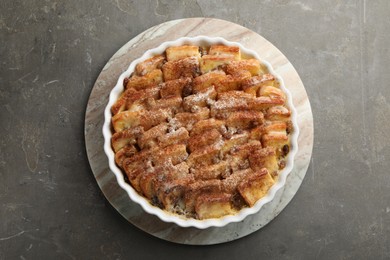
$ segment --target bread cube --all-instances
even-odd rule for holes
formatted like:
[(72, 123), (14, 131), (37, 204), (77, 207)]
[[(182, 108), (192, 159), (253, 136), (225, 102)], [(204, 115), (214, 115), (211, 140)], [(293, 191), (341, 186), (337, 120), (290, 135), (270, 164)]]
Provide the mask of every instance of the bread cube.
[(161, 69), (161, 67), (163, 64), (165, 60), (165, 57), (162, 55), (156, 55), (142, 62), (138, 63), (135, 69), (136, 75), (141, 76), (143, 76), (151, 72), (156, 69)]
[(236, 61), (232, 61), (227, 64), (226, 67), (226, 73), (232, 75), (234, 75), (239, 71), (245, 70), (250, 72), (252, 76), (260, 75), (265, 73), (264, 68), (265, 67), (261, 66), (259, 60), (255, 59), (246, 59), (244, 60)]
[(220, 147), (217, 147), (219, 146), (213, 144), (194, 151), (188, 156), (187, 162), (190, 168), (191, 167), (198, 167), (206, 165), (210, 165), (214, 163), (215, 158), (217, 158), (220, 151)]
[(215, 129), (211, 129), (204, 132), (200, 133), (196, 135), (192, 135), (190, 139), (188, 141), (188, 147), (191, 152), (195, 151), (196, 150), (201, 149), (206, 146), (210, 145), (221, 140), (221, 135), (219, 131)]
[(130, 144), (127, 145), (123, 147), (115, 153), (115, 161), (117, 165), (121, 168), (123, 168), (123, 163), (124, 159), (128, 158), (133, 156), (138, 152), (134, 145)]
[(177, 128), (182, 127), (184, 127), (187, 128), (190, 132), (193, 127), (194, 124), (200, 120), (206, 119), (210, 117), (210, 112), (208, 108), (206, 107), (202, 107), (204, 108), (200, 108), (198, 112), (194, 113), (187, 112), (177, 113), (171, 123)]
[(242, 144), (247, 142), (249, 137), (249, 135), (247, 132), (243, 132), (245, 133), (233, 135), (230, 139), (225, 140), (223, 145), (221, 149), (221, 152), (223, 155), (229, 152), (234, 146)]
[(283, 121), (279, 121), (277, 122), (273, 122), (265, 127), (265, 134), (263, 134), (261, 140), (264, 147), (273, 147), (280, 150), (282, 147), (289, 144), (289, 138), (286, 131), (287, 127), (287, 123)]
[(257, 201), (263, 197), (266, 196), (269, 190), (275, 183), (273, 179), (266, 169), (264, 168), (256, 172), (245, 177), (243, 181), (239, 184), (237, 189), (246, 202), (250, 207), (254, 206)]
[(189, 136), (189, 134), (186, 128), (182, 127), (175, 131), (160, 135), (158, 138), (159, 146), (161, 147), (165, 147), (170, 145), (184, 143), (188, 140)]
[(279, 168), (275, 148), (270, 147), (266, 147), (259, 150), (254, 151), (253, 153), (249, 154), (249, 159), (250, 167), (255, 171), (257, 171), (263, 168), (267, 168), (268, 172), (272, 174), (276, 173)]
[(231, 152), (231, 154), (235, 157), (239, 158), (240, 160), (248, 158), (248, 156), (258, 150), (262, 149), (262, 145), (260, 141), (254, 140), (249, 140), (248, 143), (245, 143), (241, 145), (237, 145)]
[(172, 118), (172, 111), (169, 107), (165, 109), (160, 109), (147, 111), (143, 111), (143, 112), (140, 116), (139, 123), (144, 129), (146, 131), (152, 127), (164, 122), (167, 122), (168, 118)]
[(227, 215), (236, 213), (232, 206), (231, 201), (232, 195), (224, 193), (217, 193), (215, 194), (203, 194), (199, 196), (196, 201), (195, 208), (195, 212), (199, 219), (217, 218)]
[(204, 89), (196, 94), (190, 95), (184, 98), (183, 103), (183, 107), (185, 111), (190, 111), (196, 106), (201, 107), (205, 107), (211, 100), (215, 100), (217, 96), (217, 92), (215, 90), (214, 86), (211, 86), (211, 87)]
[(194, 125), (190, 133), (190, 136), (192, 136), (200, 134), (209, 130), (215, 129), (222, 133), (223, 129), (227, 130), (226, 129), (223, 121), (214, 119), (215, 118), (209, 118), (211, 119), (207, 119), (199, 121), (196, 123)]
[(233, 56), (233, 59), (239, 61), (241, 58), (240, 48), (236, 46), (217, 45), (212, 45), (209, 50), (209, 55), (219, 55), (223, 56), (225, 55), (230, 56), (228, 55)]
[(234, 127), (242, 129), (243, 129), (255, 126), (253, 125), (258, 125), (262, 124), (264, 117), (262, 112), (258, 111), (251, 110), (248, 110), (244, 111), (231, 112), (226, 121), (226, 126), (230, 127)]
[(218, 179), (222, 177), (220, 176), (224, 176), (228, 175), (229, 171), (228, 163), (226, 161), (222, 161), (216, 164), (205, 166), (194, 169), (193, 168), (191, 172), (194, 174), (194, 178), (197, 179), (207, 180), (210, 179)]
[(194, 57), (198, 59), (200, 58), (200, 56), (199, 47), (197, 46), (183, 45), (185, 46), (176, 46), (170, 47), (166, 49), (167, 60), (170, 61), (175, 61), (183, 59), (190, 57)]
[(211, 71), (211, 72), (201, 75), (197, 77), (193, 80), (193, 92), (196, 93), (200, 92), (212, 86), (213, 85), (215, 85), (227, 76), (226, 75), (223, 71)]
[(223, 65), (228, 64), (236, 58), (232, 55), (203, 55), (200, 61), (200, 70), (202, 74), (204, 74), (213, 70), (215, 70), (222, 66)]
[(126, 129), (140, 125), (140, 112), (138, 111), (124, 111), (119, 113), (112, 117), (112, 124), (115, 131), (116, 132), (120, 132)]
[(221, 192), (221, 180), (217, 180), (213, 179), (215, 180), (198, 180), (189, 184), (186, 188), (184, 199), (186, 212), (193, 213), (194, 213), (195, 209), (195, 204), (197, 199), (200, 194), (206, 194), (217, 193)]
[(181, 109), (182, 99), (180, 96), (171, 96), (157, 100), (149, 100), (152, 101), (148, 104), (148, 108), (152, 110), (163, 109), (168, 109), (168, 108), (174, 111), (178, 111)]
[(171, 61), (166, 62), (162, 67), (163, 74), (165, 82), (166, 81), (173, 80), (185, 77), (189, 77), (193, 78), (199, 75), (199, 62), (197, 58), (195, 57), (189, 57), (183, 59)]
[(168, 127), (167, 123), (164, 122), (160, 124), (149, 129), (150, 130), (145, 131), (143, 135), (138, 138), (138, 144), (141, 149), (148, 148), (150, 148), (157, 145), (157, 138), (162, 135), (166, 134)]
[(187, 159), (188, 155), (187, 151), (186, 150), (186, 146), (183, 144), (174, 144), (161, 149), (155, 153), (154, 152), (153, 157), (152, 159), (155, 165), (162, 165), (168, 161), (171, 161), (173, 165), (174, 165), (178, 164)]
[(263, 86), (273, 86), (275, 81), (274, 76), (271, 74), (263, 74), (265, 75), (258, 76), (254, 76), (250, 78), (246, 79), (242, 81), (242, 88), (245, 92), (250, 94), (254, 96), (257, 96), (258, 90)]
[(111, 139), (112, 146), (115, 152), (119, 151), (120, 149), (129, 144), (134, 144), (136, 143), (136, 139), (141, 133), (142, 135), (143, 129), (141, 128), (133, 128), (131, 129), (127, 129), (123, 131), (114, 133)]
[(132, 88), (137, 89), (135, 90), (140, 90), (152, 87), (156, 85), (157, 85), (163, 81), (163, 74), (161, 70), (159, 69), (155, 69), (150, 72), (142, 76), (133, 75), (131, 78), (130, 77), (126, 86), (127, 89)]
[(259, 89), (258, 94), (259, 92), (259, 96), (268, 97), (272, 98), (273, 99), (279, 99), (285, 101), (286, 97), (284, 93), (281, 89), (271, 86), (263, 86)]
[(185, 87), (190, 84), (191, 84), (192, 80), (190, 77), (186, 77), (188, 78), (182, 78), (165, 82), (161, 84), (161, 90), (160, 92), (161, 98), (165, 98), (173, 96), (176, 97), (182, 97), (182, 92), (184, 88)]
[(287, 121), (290, 119), (291, 113), (289, 109), (284, 106), (273, 106), (268, 109), (265, 115), (265, 118), (269, 120), (276, 121)]

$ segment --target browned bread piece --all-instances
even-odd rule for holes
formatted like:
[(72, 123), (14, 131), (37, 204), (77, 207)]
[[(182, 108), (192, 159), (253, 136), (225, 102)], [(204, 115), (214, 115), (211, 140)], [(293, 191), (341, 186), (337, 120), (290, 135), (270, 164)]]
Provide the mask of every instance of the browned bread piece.
[(156, 189), (157, 195), (158, 200), (166, 210), (183, 215), (187, 214), (186, 213), (185, 201), (184, 196), (185, 196), (185, 192), (189, 184), (189, 183), (193, 182), (193, 178), (190, 174), (188, 176), (178, 179), (171, 180), (166, 182), (159, 182)]
[(228, 55), (233, 56), (233, 59), (236, 60), (241, 60), (241, 55), (240, 48), (236, 46), (217, 45), (212, 45), (209, 50), (209, 55)]
[(155, 171), (146, 171), (142, 173), (139, 176), (138, 180), (140, 189), (142, 193), (146, 198), (151, 199), (156, 195), (154, 184), (156, 178), (156, 174), (157, 175)]
[(208, 130), (216, 129), (220, 132), (222, 133), (227, 130), (226, 129), (224, 123), (224, 121), (213, 119), (215, 118), (209, 118), (211, 119), (207, 119), (201, 120), (195, 123), (190, 133), (191, 136), (200, 134)]
[(182, 59), (171, 61), (166, 62), (162, 67), (163, 74), (165, 82), (166, 81), (173, 80), (181, 78), (190, 77), (194, 78), (195, 77), (199, 75), (199, 62), (197, 58), (195, 57), (190, 57)]
[(140, 175), (146, 171), (147, 171), (148, 159), (151, 153), (150, 150), (144, 150), (130, 157), (125, 158), (122, 163), (122, 166), (127, 176), (129, 181), (131, 184), (138, 192), (142, 192), (139, 183)]
[(276, 87), (270, 86), (263, 86), (259, 89), (258, 94), (259, 96), (268, 97), (269, 97), (272, 99), (281, 100), (285, 101), (286, 97), (283, 91), (280, 89)]
[(185, 45), (181, 46), (175, 46), (167, 48), (166, 51), (167, 60), (170, 62), (171, 61), (175, 61), (184, 59), (189, 57), (193, 57), (199, 59), (200, 57), (199, 47), (198, 46), (188, 45)]
[(252, 76), (254, 76), (264, 74), (264, 70), (262, 66), (260, 66), (260, 64), (259, 60), (255, 59), (248, 59), (244, 60), (236, 61), (231, 61), (230, 63), (226, 65), (226, 73), (231, 75), (235, 75), (238, 71), (244, 71), (242, 70), (248, 71), (250, 72)]
[(218, 163), (214, 164), (197, 168), (192, 168), (191, 171), (195, 179), (209, 180), (210, 179), (220, 179), (224, 176), (228, 176), (230, 173), (229, 164), (225, 161), (221, 161)]
[(260, 141), (262, 136), (264, 133), (264, 126), (263, 124), (258, 126), (257, 126), (251, 129), (250, 131), (250, 135), (249, 139), (254, 140), (258, 140)]
[(117, 114), (112, 118), (112, 124), (116, 132), (122, 131), (126, 129), (138, 126), (142, 126), (144, 129), (146, 131), (152, 127), (166, 121), (172, 115), (172, 111), (169, 109), (157, 109), (159, 110), (145, 111), (124, 111)]
[(128, 79), (128, 81), (126, 87), (127, 89), (132, 88), (139, 90), (145, 89), (157, 85), (163, 81), (163, 74), (161, 70), (159, 69), (155, 69), (150, 72), (142, 76), (139, 76), (135, 75)]
[(258, 171), (257, 171), (252, 174), (248, 175), (242, 180), (238, 186), (238, 190), (241, 195), (249, 206), (252, 207), (258, 200), (267, 195), (268, 192), (274, 183), (274, 180), (268, 172), (266, 168), (264, 168)]
[(184, 127), (190, 132), (192, 128), (195, 123), (201, 120), (203, 120), (209, 118), (210, 113), (209, 108), (205, 107), (203, 108), (199, 108), (196, 113), (185, 112), (177, 113), (171, 123), (175, 128)]
[(157, 100), (150, 100), (150, 102), (148, 104), (148, 108), (149, 110), (168, 109), (168, 108), (172, 110), (174, 111), (172, 112), (181, 111), (182, 103), (182, 98), (179, 96), (171, 96)]
[(226, 120), (226, 126), (229, 127), (234, 127), (242, 129), (246, 129), (255, 126), (262, 124), (262, 123), (264, 119), (263, 113), (259, 111), (247, 110), (243, 110), (245, 111), (239, 111), (230, 113)]
[(234, 214), (235, 211), (231, 204), (232, 196), (231, 194), (223, 193), (215, 193), (207, 194), (208, 193), (199, 195), (197, 198), (195, 206), (195, 211), (198, 218), (201, 219), (218, 218), (227, 215)]
[(250, 167), (255, 171), (257, 171), (263, 168), (267, 168), (268, 171), (272, 174), (274, 174), (279, 168), (276, 153), (275, 148), (271, 147), (267, 147), (259, 150), (254, 151), (253, 153), (249, 154), (249, 159)]
[(260, 142), (256, 140), (249, 140), (248, 142), (240, 145), (237, 145), (231, 149), (229, 154), (227, 155), (226, 156), (226, 160), (230, 162), (230, 167), (232, 170), (234, 172), (245, 169), (250, 168), (249, 155), (256, 152), (256, 151), (261, 149), (262, 147)]
[(271, 74), (263, 74), (265, 75), (255, 76), (246, 79), (242, 81), (242, 88), (245, 92), (250, 94), (254, 96), (257, 96), (258, 90), (263, 86), (270, 85), (268, 86), (273, 86), (275, 79), (273, 75)]
[(158, 150), (152, 154), (151, 155), (154, 165), (162, 165), (170, 160), (173, 165), (179, 164), (188, 158), (188, 154), (186, 150), (186, 146), (183, 144), (174, 144)]
[(161, 89), (160, 94), (162, 98), (166, 98), (172, 96), (178, 97), (182, 97), (183, 89), (187, 87), (191, 84), (192, 80), (189, 76), (185, 78), (180, 78), (175, 80), (167, 81), (161, 84)]
[(163, 202), (162, 197), (160, 193), (165, 193), (168, 186), (172, 189), (172, 184), (175, 180), (179, 180), (190, 179), (186, 177), (190, 177), (193, 179), (188, 173), (188, 168), (183, 170), (182, 163), (175, 166), (169, 162), (168, 163), (155, 167), (151, 166), (144, 172), (140, 175), (139, 180), (139, 185), (143, 194), (149, 199), (158, 198), (158, 202)]
[(135, 144), (137, 141), (137, 137), (142, 135), (143, 133), (143, 128), (139, 127), (135, 127), (135, 128), (125, 130), (120, 132), (114, 133), (111, 139), (112, 146), (115, 152), (119, 151), (120, 149), (129, 144)]
[(135, 69), (136, 75), (141, 76), (143, 76), (147, 74), (156, 69), (161, 69), (161, 67), (165, 60), (165, 57), (162, 55), (156, 55), (142, 62), (138, 63)]
[(170, 145), (177, 144), (186, 143), (189, 138), (189, 134), (186, 128), (182, 127), (179, 128), (179, 129), (171, 131), (165, 134), (159, 136), (158, 139), (159, 147), (165, 147)]
[(218, 193), (222, 191), (222, 184), (220, 180), (214, 180), (198, 180), (189, 184), (186, 188), (184, 199), (186, 211), (190, 212), (194, 212), (195, 206), (196, 201), (199, 195), (203, 194), (207, 194)]
[(262, 149), (262, 146), (260, 141), (255, 140), (251, 140), (246, 143), (239, 145), (238, 145), (232, 149), (231, 154), (235, 157), (242, 159), (248, 158), (248, 156), (258, 150)]
[(194, 107), (205, 107), (215, 100), (217, 96), (217, 93), (214, 86), (211, 86), (211, 87), (204, 89), (196, 94), (190, 95), (184, 98), (183, 103), (183, 107), (185, 111), (190, 111), (194, 109)]
[(134, 145), (128, 144), (116, 152), (115, 157), (115, 161), (118, 166), (122, 168), (123, 168), (122, 165), (124, 159), (132, 156), (138, 153), (138, 151)]
[(140, 110), (149, 109), (150, 104), (155, 102), (155, 100), (159, 99), (159, 95), (160, 87), (161, 86), (157, 85), (150, 88), (134, 92), (136, 90), (134, 89), (128, 89), (125, 91), (130, 93), (129, 94), (126, 100), (126, 111), (136, 111)]
[(196, 135), (192, 135), (190, 139), (188, 141), (188, 147), (191, 153), (192, 152), (196, 150), (215, 143), (216, 142), (221, 141), (222, 136), (218, 130), (214, 129), (211, 129), (204, 132), (200, 133)]
[(232, 55), (203, 55), (200, 61), (200, 69), (202, 74), (215, 70), (224, 65), (228, 64), (236, 58)]
[(249, 133), (247, 132), (242, 132), (244, 133), (234, 135), (229, 139), (225, 140), (220, 150), (223, 155), (227, 153), (236, 146), (239, 145), (243, 144), (247, 142), (249, 137)]
[[(128, 98), (127, 95), (128, 95), (127, 91), (126, 91), (122, 93), (118, 99), (113, 105), (111, 108), (111, 113), (114, 115), (125, 110), (127, 99)], [(136, 92), (133, 88), (132, 90)]]
[(232, 75), (228, 75), (216, 83), (216, 91), (219, 93), (236, 90), (241, 90), (242, 86), (242, 81), (250, 77), (251, 77), (251, 73), (247, 71), (242, 71)]
[(284, 106), (275, 106), (268, 108), (265, 115), (266, 119), (274, 121), (285, 121), (290, 120), (291, 113), (289, 109)]
[(133, 88), (127, 89), (120, 97), (112, 107), (111, 110), (112, 114), (114, 115), (125, 110), (130, 111), (134, 111), (141, 110), (147, 108), (145, 107), (146, 105), (145, 100), (156, 99), (160, 98), (159, 97), (160, 86), (155, 86), (150, 88), (138, 91)]
[(154, 147), (154, 146), (158, 145), (157, 138), (167, 133), (168, 128), (168, 124), (164, 122), (160, 124), (151, 128), (143, 133), (143, 135), (139, 136), (138, 140), (137, 141), (138, 145), (141, 149)]
[(282, 99), (267, 97), (254, 97), (250, 94), (240, 91), (230, 91), (218, 94), (218, 100), (211, 107), (211, 116), (219, 118), (226, 118), (229, 114), (229, 112), (243, 110), (253, 110), (262, 111), (272, 106), (284, 104), (284, 100)]
[(287, 130), (287, 123), (283, 121), (277, 121), (270, 124), (265, 127), (265, 134), (263, 134), (261, 140), (264, 147), (274, 147), (278, 149), (280, 149), (284, 146), (289, 144), (289, 137), (286, 130)]
[(214, 163), (214, 161), (218, 159), (218, 156), (221, 148), (219, 144), (218, 143), (216, 144), (210, 145), (196, 150), (191, 153), (190, 154), (187, 160), (187, 164), (191, 167), (202, 167), (206, 165), (210, 165)]
[(197, 77), (193, 80), (193, 92), (196, 93), (200, 92), (218, 83), (222, 80), (226, 78), (226, 74), (222, 71), (212, 71), (205, 74), (201, 75)]
[(222, 189), (224, 192), (232, 194), (236, 192), (239, 184), (245, 177), (251, 174), (253, 174), (253, 170), (249, 168), (250, 169), (247, 169), (236, 171), (231, 174), (226, 178), (222, 180)]

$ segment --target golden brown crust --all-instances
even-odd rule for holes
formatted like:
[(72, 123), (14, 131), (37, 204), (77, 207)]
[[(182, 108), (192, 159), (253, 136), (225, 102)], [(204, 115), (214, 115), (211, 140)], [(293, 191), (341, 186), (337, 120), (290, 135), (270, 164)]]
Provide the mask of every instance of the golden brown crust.
[(221, 55), (232, 55), (234, 60), (239, 60), (241, 59), (241, 55), (240, 48), (236, 46), (215, 45), (212, 45), (209, 50), (209, 54), (212, 55), (220, 56)]
[(268, 172), (266, 168), (260, 170), (246, 176), (240, 183), (237, 188), (239, 192), (244, 199), (248, 205), (252, 207), (259, 199), (265, 196), (274, 183), (274, 180)]
[(161, 88), (160, 95), (161, 93), (161, 98), (166, 98), (172, 96), (178, 97), (182, 97), (182, 95), (183, 89), (191, 84), (192, 80), (189, 76), (185, 78), (180, 78), (175, 80), (167, 81), (161, 84)]
[(285, 105), (286, 96), (280, 88), (278, 80), (272, 75), (267, 73), (265, 66), (255, 59), (241, 59), (240, 48), (221, 45), (213, 45), (202, 56), (198, 46), (186, 45), (168, 48), (165, 54), (153, 57), (138, 64), (133, 76), (126, 80), (126, 90), (111, 107), (113, 129), (112, 144), (117, 165), (122, 168), (129, 182), (137, 192), (148, 199), (152, 204), (170, 212), (199, 219), (216, 218), (235, 213), (244, 207), (252, 206), (268, 192), (279, 172), (285, 165), (285, 157), (289, 150), (289, 137), (292, 130), (290, 109)]
[(172, 61), (181, 60), (190, 57), (194, 57), (198, 59), (200, 58), (199, 48), (198, 46), (188, 45), (184, 45), (182, 46), (178, 46), (168, 47), (166, 50), (167, 61)]
[(171, 61), (166, 62), (162, 67), (163, 74), (165, 82), (166, 81), (173, 80), (181, 78), (191, 77), (193, 78), (199, 75), (199, 62), (197, 58), (195, 57), (189, 57), (183, 59)]
[(137, 64), (137, 65), (135, 69), (136, 74), (140, 76), (143, 76), (152, 71), (156, 69), (161, 69), (161, 67), (163, 64), (165, 60), (165, 57), (162, 55), (157, 55)]
[(195, 208), (196, 216), (200, 219), (217, 218), (235, 213), (231, 202), (232, 200), (232, 194), (223, 193), (209, 194), (206, 193), (199, 196), (196, 201)]
[(162, 82), (163, 78), (162, 79), (163, 74), (161, 70), (159, 69), (155, 69), (143, 76), (139, 76), (135, 75), (128, 80), (126, 87), (127, 89), (132, 88), (139, 90), (145, 89), (156, 85)]

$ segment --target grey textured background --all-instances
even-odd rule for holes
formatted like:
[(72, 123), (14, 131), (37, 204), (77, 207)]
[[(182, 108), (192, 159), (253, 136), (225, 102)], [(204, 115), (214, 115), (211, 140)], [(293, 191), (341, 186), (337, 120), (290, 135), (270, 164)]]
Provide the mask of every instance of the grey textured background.
[[(389, 71), (390, 63), (390, 0), (370, 1), (299, 1), (295, 0), (259, 1), (168, 1), (90, 0), (48, 1), (40, 0), (24, 1), (1, 0), (0, 9), (0, 259), (139, 259), (275, 259), (390, 259), (390, 141), (390, 75)], [(199, 16), (220, 18), (240, 24), (262, 35), (280, 49), (294, 65), (303, 80), (310, 99), (314, 115), (315, 137), (313, 156), (307, 175), (295, 198), (277, 218), (260, 231), (232, 243), (203, 247), (177, 245), (154, 238), (131, 225), (112, 208), (101, 193), (90, 170), (84, 146), (83, 126), (85, 110), (89, 94), (96, 78), (106, 62), (124, 43), (151, 26), (173, 19)]]

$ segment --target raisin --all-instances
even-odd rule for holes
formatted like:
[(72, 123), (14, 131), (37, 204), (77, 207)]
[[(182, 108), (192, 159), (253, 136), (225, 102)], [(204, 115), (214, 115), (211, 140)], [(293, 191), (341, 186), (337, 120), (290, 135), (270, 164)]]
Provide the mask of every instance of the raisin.
[(123, 81), (123, 86), (126, 88), (128, 81), (129, 83), (129, 78), (125, 78)]
[(283, 146), (282, 151), (283, 152), (283, 156), (286, 156), (289, 152), (289, 144), (288, 146), (287, 144)]

